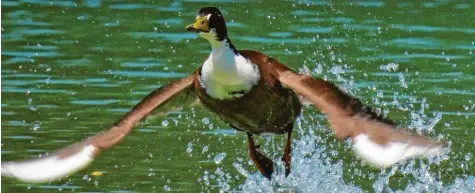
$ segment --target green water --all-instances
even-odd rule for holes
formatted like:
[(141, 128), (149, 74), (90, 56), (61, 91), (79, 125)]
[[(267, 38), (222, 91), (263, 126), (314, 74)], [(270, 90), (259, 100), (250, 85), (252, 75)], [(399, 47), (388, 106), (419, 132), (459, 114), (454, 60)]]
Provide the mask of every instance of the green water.
[[(445, 157), (429, 161), (417, 159), (402, 163), (386, 170), (368, 167), (356, 157), (345, 142), (337, 141), (329, 130), (323, 117), (311, 107), (306, 108), (295, 130), (293, 173), (287, 180), (276, 180), (303, 192), (344, 192), (348, 191), (389, 192), (398, 190), (404, 192), (475, 192), (475, 27), (475, 4), (463, 1), (409, 2), (359, 2), (347, 3), (308, 1), (263, 1), (217, 1), (213, 3), (197, 0), (169, 2), (165, 1), (44, 1), (24, 0), (20, 1), (2, 1), (1, 70), (1, 117), (2, 161), (30, 158), (76, 142), (109, 126), (151, 91), (193, 71), (208, 57), (210, 46), (206, 40), (184, 30), (184, 26), (194, 21), (197, 10), (204, 6), (219, 6), (226, 18), (230, 38), (238, 49), (250, 49), (262, 51), (296, 70), (306, 65), (312, 70), (313, 75), (329, 79), (373, 106), (377, 107), (402, 124), (451, 142), (451, 152)], [(207, 110), (199, 106), (155, 118), (138, 127), (118, 146), (101, 154), (88, 168), (60, 181), (41, 184), (29, 184), (6, 178), (1, 182), (3, 192), (217, 192), (222, 191), (267, 192), (275, 186), (259, 175), (249, 162), (245, 134), (234, 131)], [(284, 137), (278, 136), (259, 139), (266, 153), (276, 160), (281, 156)], [(103, 172), (100, 176), (91, 174), (97, 171)]]

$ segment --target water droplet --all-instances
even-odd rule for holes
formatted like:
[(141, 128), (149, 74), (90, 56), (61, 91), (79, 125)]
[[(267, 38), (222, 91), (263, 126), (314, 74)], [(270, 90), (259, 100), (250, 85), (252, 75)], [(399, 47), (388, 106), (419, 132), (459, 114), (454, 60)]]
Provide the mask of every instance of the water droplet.
[(167, 120), (163, 120), (161, 124), (163, 124), (161, 125), (165, 127), (169, 125), (169, 121)]
[(214, 157), (214, 161), (216, 164), (220, 164), (225, 157), (226, 157), (226, 153), (222, 152), (224, 153), (219, 153)]
[(37, 130), (41, 127), (40, 126), (38, 123), (35, 123), (32, 128), (32, 130), (36, 131)]
[(192, 145), (193, 145), (192, 142), (189, 142), (187, 145), (187, 147), (186, 152), (190, 154), (193, 150)]
[(207, 118), (203, 118), (202, 121), (203, 124), (208, 125), (209, 123), (209, 119)]
[(318, 64), (316, 70), (315, 68), (315, 72), (318, 74), (321, 74), (323, 72), (323, 68), (321, 64)]
[(204, 146), (202, 150), (202, 153), (204, 153), (208, 151), (208, 146)]
[(164, 188), (165, 191), (170, 191), (171, 189), (172, 188), (167, 185), (165, 185)]

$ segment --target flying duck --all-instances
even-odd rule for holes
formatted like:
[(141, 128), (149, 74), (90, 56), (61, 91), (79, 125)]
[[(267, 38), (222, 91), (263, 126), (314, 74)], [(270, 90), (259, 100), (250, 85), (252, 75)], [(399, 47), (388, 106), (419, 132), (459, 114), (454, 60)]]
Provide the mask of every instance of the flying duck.
[(226, 25), (223, 15), (217, 7), (206, 7), (199, 10), (195, 23), (186, 26), (186, 30), (197, 33), (211, 43), (211, 53), (202, 65), (190, 75), (157, 89), (152, 92), (109, 128), (80, 142), (49, 155), (34, 159), (21, 161), (3, 162), (1, 166), (1, 176), (10, 176), (23, 181), (36, 182), (48, 181), (61, 178), (86, 166), (103, 150), (108, 149), (119, 143), (131, 132), (135, 125), (155, 110), (166, 111), (179, 104), (183, 105), (190, 101), (199, 100), (205, 107), (219, 116), (231, 127), (247, 134), (250, 157), (264, 177), (270, 179), (273, 172), (273, 161), (258, 151), (258, 147), (254, 142), (253, 136), (265, 133), (286, 134), (287, 138), (282, 158), (285, 168), (285, 176), (289, 175), (291, 166), (291, 136), (294, 123), (302, 108), (302, 98), (311, 103), (326, 116), (337, 139), (351, 139), (354, 152), (369, 163), (381, 167), (386, 167), (407, 158), (437, 155), (445, 148), (446, 142), (433, 140), (421, 135), (396, 127), (395, 122), (383, 116), (371, 108), (362, 104), (358, 99), (347, 94), (332, 83), (319, 78), (297, 73), (275, 59), (257, 51), (247, 50), (237, 50), (228, 37)]

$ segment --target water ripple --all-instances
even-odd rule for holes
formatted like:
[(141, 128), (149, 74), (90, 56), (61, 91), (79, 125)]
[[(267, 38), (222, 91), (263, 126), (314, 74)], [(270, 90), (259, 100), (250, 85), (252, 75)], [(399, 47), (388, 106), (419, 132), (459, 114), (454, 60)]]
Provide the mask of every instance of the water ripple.
[(449, 27), (437, 26), (417, 25), (408, 25), (396, 24), (392, 24), (391, 27), (395, 29), (398, 29), (408, 31), (413, 31), (432, 32), (452, 32), (450, 33), (457, 32), (461, 32), (469, 34), (475, 34), (475, 28), (469, 28)]
[(73, 100), (69, 102), (72, 104), (89, 105), (106, 105), (120, 102), (120, 100), (110, 99), (102, 99), (100, 100)]
[(58, 57), (64, 55), (54, 51), (45, 51), (39, 52), (41, 51), (36, 52), (20, 51), (22, 52), (4, 51), (2, 49), (1, 55), (4, 56), (24, 57)]
[(136, 38), (154, 39), (155, 38), (162, 39), (173, 42), (180, 42), (186, 39), (196, 38), (197, 36), (196, 34), (192, 33), (166, 33), (148, 32), (132, 32), (128, 33), (131, 37)]
[(160, 72), (156, 71), (152, 72), (146, 71), (130, 71), (132, 70), (126, 71), (117, 71), (119, 70), (115, 71), (106, 72), (106, 74), (111, 74), (120, 76), (137, 77), (141, 77), (160, 78), (179, 78), (183, 77), (187, 75), (186, 73), (168, 72)]

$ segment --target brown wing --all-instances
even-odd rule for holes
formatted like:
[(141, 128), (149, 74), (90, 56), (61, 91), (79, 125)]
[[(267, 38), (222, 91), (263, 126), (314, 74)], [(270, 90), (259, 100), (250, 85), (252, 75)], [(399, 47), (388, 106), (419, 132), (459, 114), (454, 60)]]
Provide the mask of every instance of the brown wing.
[(167, 109), (177, 107), (177, 100), (186, 101), (196, 101), (196, 95), (194, 91), (193, 83), (195, 79), (196, 73), (162, 87), (154, 91), (147, 96), (130, 111), (120, 119), (111, 127), (97, 134), (71, 146), (63, 149), (51, 155), (36, 159), (14, 162), (3, 162), (1, 166), (1, 172), (2, 176), (10, 176), (23, 181), (36, 182), (48, 181), (61, 178), (86, 166), (93, 161), (94, 157), (103, 150), (111, 147), (117, 144), (132, 130), (134, 125), (145, 117), (155, 109), (161, 109), (162, 107)]
[(338, 139), (344, 139), (350, 137), (353, 142), (353, 148), (358, 154), (374, 165), (384, 166), (388, 166), (409, 157), (434, 155), (440, 152), (445, 143), (435, 141), (421, 135), (413, 133), (400, 129), (396, 129), (392, 120), (385, 118), (368, 107), (366, 107), (357, 99), (348, 95), (333, 84), (327, 81), (321, 79), (295, 73), (274, 60), (276, 64), (275, 68), (278, 72), (278, 78), (282, 84), (308, 99), (311, 103), (327, 116), (332, 128)]

